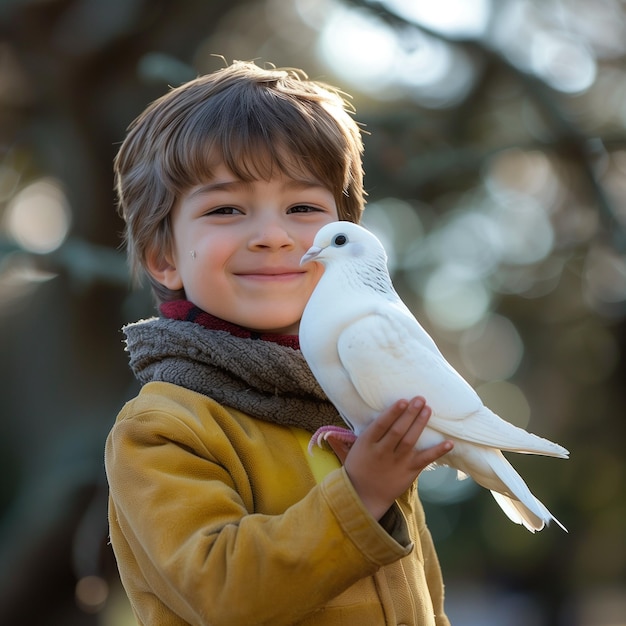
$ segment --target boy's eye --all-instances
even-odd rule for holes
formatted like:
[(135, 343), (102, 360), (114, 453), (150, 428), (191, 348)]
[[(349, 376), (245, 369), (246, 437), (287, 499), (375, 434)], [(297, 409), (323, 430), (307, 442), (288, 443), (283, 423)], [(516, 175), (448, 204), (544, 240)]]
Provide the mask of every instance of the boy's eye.
[(210, 210), (206, 212), (206, 215), (232, 215), (241, 214), (240, 210), (234, 207), (225, 206), (223, 207), (218, 207)]
[(322, 210), (320, 208), (308, 205), (303, 204), (301, 205), (296, 205), (289, 208), (288, 213), (297, 213), (318, 212)]

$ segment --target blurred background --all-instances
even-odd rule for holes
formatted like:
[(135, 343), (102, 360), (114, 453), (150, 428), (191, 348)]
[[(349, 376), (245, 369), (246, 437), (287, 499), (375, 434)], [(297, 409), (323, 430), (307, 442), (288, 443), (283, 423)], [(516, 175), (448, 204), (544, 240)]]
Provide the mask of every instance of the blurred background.
[(385, 241), (396, 287), (448, 357), (493, 409), (509, 420), (569, 447), (571, 461), (519, 456), (512, 460), (536, 494), (570, 531), (553, 526), (534, 535), (508, 521), (488, 493), (439, 469), (422, 475), (421, 491), (447, 583), (448, 611), (454, 626), (622, 626), (626, 624), (626, 397), (624, 381), (626, 360), (626, 4), (619, 0), (218, 0), (1, 0), (0, 7), (0, 624), (125, 626), (133, 624), (107, 541), (103, 443), (121, 405), (137, 392), (123, 348), (121, 325), (155, 313), (149, 293), (130, 288), (113, 193), (112, 160), (131, 120), (170, 87), (239, 59), (299, 68), (350, 93), (366, 134), (365, 167), (369, 204), (363, 221)]

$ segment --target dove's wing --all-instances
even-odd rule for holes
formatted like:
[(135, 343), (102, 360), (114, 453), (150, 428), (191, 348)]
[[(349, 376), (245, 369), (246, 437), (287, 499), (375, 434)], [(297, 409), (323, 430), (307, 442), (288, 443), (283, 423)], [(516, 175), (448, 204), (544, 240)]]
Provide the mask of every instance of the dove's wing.
[(337, 346), (340, 359), (354, 386), (366, 404), (379, 413), (399, 399), (422, 395), (434, 411), (428, 426), (448, 436), (479, 444), (517, 452), (536, 451), (529, 439), (550, 443), (503, 420), (486, 408), (475, 391), (437, 351), (420, 340), (422, 333), (432, 340), (413, 317), (386, 305), (348, 325), (340, 335)]
[(423, 395), (431, 406), (452, 419), (461, 420), (479, 409), (482, 403), (475, 392), (430, 345), (424, 345), (415, 334), (416, 327), (408, 326), (404, 323), (405, 316), (401, 313), (392, 316), (380, 306), (380, 309), (353, 322), (342, 331), (337, 342), (339, 357), (352, 382), (365, 402), (379, 413), (399, 398)]

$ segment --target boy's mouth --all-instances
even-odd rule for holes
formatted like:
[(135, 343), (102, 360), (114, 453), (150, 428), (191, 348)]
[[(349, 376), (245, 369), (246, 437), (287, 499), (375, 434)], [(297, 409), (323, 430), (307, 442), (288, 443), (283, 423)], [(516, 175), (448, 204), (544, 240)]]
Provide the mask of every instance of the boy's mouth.
[(280, 268), (260, 268), (249, 271), (240, 272), (236, 274), (243, 278), (262, 280), (288, 280), (299, 277), (300, 277), (307, 272), (299, 268), (290, 268), (282, 267)]

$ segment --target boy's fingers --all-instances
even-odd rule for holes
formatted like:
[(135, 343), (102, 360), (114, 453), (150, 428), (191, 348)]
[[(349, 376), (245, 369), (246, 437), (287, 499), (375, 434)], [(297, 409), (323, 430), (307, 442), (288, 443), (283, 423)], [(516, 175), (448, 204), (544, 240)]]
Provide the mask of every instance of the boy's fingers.
[(419, 411), (415, 418), (409, 426), (404, 436), (398, 443), (398, 446), (407, 447), (413, 447), (415, 445), (425, 429), (432, 414), (431, 408), (427, 405), (423, 405)]
[(416, 397), (410, 401), (406, 409), (392, 425), (387, 432), (385, 442), (388, 447), (397, 453), (403, 453), (414, 446), (422, 433), (430, 417), (432, 411), (426, 404), (424, 399), (420, 397)]
[(425, 399), (419, 396), (409, 402), (405, 400), (400, 400), (396, 402), (387, 410), (377, 417), (363, 434), (369, 431), (368, 435), (371, 436), (372, 441), (378, 442), (392, 431), (398, 439), (404, 436), (425, 405)]
[(378, 416), (364, 431), (362, 435), (371, 438), (372, 441), (377, 442), (383, 438), (390, 428), (407, 408), (409, 403), (405, 400), (400, 400), (395, 403), (387, 410)]
[(426, 467), (433, 463), (452, 450), (454, 446), (452, 442), (447, 440), (432, 447), (422, 451), (418, 454), (419, 460), (419, 465), (422, 467)]

